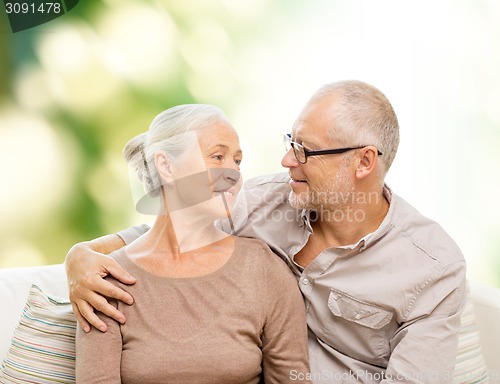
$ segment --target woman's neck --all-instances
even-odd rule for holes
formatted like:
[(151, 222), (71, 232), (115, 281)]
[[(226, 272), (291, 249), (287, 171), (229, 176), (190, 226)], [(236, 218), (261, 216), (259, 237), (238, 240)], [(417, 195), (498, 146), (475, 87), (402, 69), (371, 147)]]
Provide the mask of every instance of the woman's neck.
[(182, 230), (177, 226), (172, 225), (171, 217), (159, 216), (151, 229), (126, 247), (127, 256), (146, 271), (159, 276), (180, 278), (201, 276), (211, 273), (218, 269), (228, 261), (234, 250), (235, 238), (219, 230), (211, 223), (206, 227), (188, 230), (187, 225)]
[(149, 254), (161, 254), (173, 259), (179, 258), (186, 253), (191, 253), (203, 248), (205, 253), (212, 246), (220, 246), (220, 242), (230, 235), (216, 228), (213, 221), (198, 215), (190, 214), (185, 210), (157, 216), (156, 220), (151, 229), (127, 247), (127, 252), (136, 254), (138, 256)]

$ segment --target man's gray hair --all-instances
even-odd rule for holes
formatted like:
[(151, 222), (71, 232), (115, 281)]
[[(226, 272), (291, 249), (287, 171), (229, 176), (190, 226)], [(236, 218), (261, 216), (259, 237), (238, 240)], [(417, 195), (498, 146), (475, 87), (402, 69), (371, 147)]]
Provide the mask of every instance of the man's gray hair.
[(387, 173), (395, 157), (399, 143), (399, 125), (397, 117), (389, 101), (383, 93), (376, 88), (364, 82), (353, 80), (349, 80), (326, 84), (313, 95), (311, 101), (327, 96), (335, 96), (335, 101), (331, 104), (335, 119), (329, 132), (330, 136), (342, 146), (350, 147), (366, 145), (374, 145), (384, 154), (379, 158), (382, 165), (382, 178)]

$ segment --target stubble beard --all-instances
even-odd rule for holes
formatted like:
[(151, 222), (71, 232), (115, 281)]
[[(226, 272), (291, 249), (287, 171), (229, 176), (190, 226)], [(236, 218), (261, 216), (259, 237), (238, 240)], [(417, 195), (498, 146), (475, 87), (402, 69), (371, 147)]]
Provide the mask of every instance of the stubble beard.
[(348, 168), (343, 168), (333, 177), (321, 185), (312, 187), (306, 192), (297, 193), (292, 190), (289, 195), (289, 202), (292, 207), (299, 209), (313, 210), (319, 212), (326, 210), (334, 211), (337, 210), (343, 210), (351, 200), (351, 197), (354, 192), (354, 183), (348, 178)]

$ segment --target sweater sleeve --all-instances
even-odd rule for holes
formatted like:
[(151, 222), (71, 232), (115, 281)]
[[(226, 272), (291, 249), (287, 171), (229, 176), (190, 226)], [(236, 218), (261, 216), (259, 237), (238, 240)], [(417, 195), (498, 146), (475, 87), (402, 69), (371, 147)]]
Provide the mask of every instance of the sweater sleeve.
[[(104, 321), (109, 329), (105, 334), (93, 328), (88, 334), (84, 332), (81, 327), (77, 327), (76, 342), (76, 384), (121, 384), (121, 370), (122, 339), (119, 323), (111, 319), (99, 312), (96, 312), (100, 319)], [(113, 305), (117, 305), (115, 300), (110, 301)]]
[(291, 382), (304, 383), (311, 383), (309, 365), (307, 339), (307, 329), (304, 303), (295, 278), (285, 263), (268, 248), (270, 255), (266, 258), (268, 262), (264, 267), (266, 301), (264, 306), (265, 310), (265, 321), (262, 338), (263, 368), (264, 379), (266, 384)]

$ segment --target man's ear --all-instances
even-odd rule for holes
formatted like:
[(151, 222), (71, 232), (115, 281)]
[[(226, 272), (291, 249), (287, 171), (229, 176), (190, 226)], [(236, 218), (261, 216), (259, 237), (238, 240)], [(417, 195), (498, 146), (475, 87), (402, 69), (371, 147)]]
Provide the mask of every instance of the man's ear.
[(373, 173), (378, 163), (378, 152), (376, 147), (372, 146), (368, 146), (363, 148), (360, 152), (361, 157), (359, 159), (356, 169), (356, 178), (363, 179), (367, 177)]
[(164, 151), (158, 151), (154, 156), (155, 166), (161, 179), (163, 183), (169, 183), (173, 181), (172, 169), (173, 165), (170, 159)]

